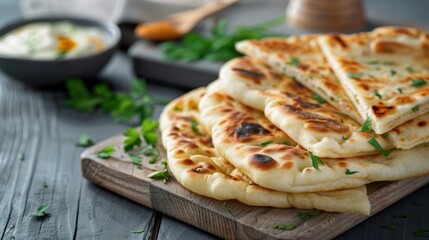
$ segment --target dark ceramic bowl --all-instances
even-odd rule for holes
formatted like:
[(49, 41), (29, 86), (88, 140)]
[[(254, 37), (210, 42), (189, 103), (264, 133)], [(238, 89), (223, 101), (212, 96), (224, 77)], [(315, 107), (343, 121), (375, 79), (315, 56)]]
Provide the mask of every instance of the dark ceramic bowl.
[(46, 60), (18, 58), (2, 55), (0, 55), (0, 69), (8, 75), (29, 85), (37, 87), (51, 86), (63, 83), (65, 79), (72, 77), (88, 78), (96, 75), (110, 60), (118, 44), (121, 35), (117, 26), (112, 23), (105, 23), (101, 21), (77, 18), (61, 17), (46, 17), (44, 18), (37, 18), (25, 20), (19, 20), (11, 23), (5, 26), (0, 29), (0, 37), (9, 32), (19, 27), (30, 23), (43, 22), (54, 22), (67, 21), (80, 26), (86, 26), (95, 27), (103, 31), (106, 44), (106, 48), (102, 51), (92, 55), (85, 56), (68, 59)]

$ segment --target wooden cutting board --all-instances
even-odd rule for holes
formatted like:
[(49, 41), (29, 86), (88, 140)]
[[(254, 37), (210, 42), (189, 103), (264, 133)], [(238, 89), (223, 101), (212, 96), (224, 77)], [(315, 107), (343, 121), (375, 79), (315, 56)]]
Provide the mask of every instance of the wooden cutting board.
[[(115, 136), (85, 150), (81, 156), (81, 165), (83, 176), (90, 181), (94, 183), (132, 200), (192, 225), (225, 239), (330, 239), (351, 228), (369, 217), (364, 215), (345, 213), (334, 213), (324, 212), (318, 216), (303, 220), (299, 218), (297, 209), (282, 209), (266, 207), (254, 207), (246, 205), (234, 200), (226, 201), (220, 201), (195, 194), (182, 187), (170, 173), (170, 180), (165, 184), (161, 181), (154, 181), (146, 176), (154, 170), (162, 170), (163, 166), (159, 164), (148, 164), (144, 159), (142, 170), (137, 169), (123, 150), (121, 144), (123, 140), (123, 136)], [(429, 175), (416, 178), (393, 182), (380, 182), (372, 183), (367, 186), (369, 198), (372, 206), (371, 215), (373, 215), (429, 182)], [(105, 159), (98, 158), (96, 153), (108, 144), (116, 147), (116, 151), (111, 158)], [(292, 222), (298, 225), (293, 231), (284, 231), (271, 228), (274, 224), (291, 224)], [(163, 150), (160, 159), (165, 159), (165, 154)]]

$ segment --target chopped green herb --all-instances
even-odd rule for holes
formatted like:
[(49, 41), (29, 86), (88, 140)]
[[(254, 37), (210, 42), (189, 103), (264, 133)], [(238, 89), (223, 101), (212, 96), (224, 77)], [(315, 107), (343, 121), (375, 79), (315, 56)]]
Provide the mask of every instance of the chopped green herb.
[(397, 88), (398, 91), (401, 95), (403, 92), (401, 88)]
[(342, 139), (345, 141), (349, 140), (349, 138), (344, 136), (342, 136)]
[(413, 111), (411, 112), (416, 112), (420, 110), (420, 106), (418, 105), (414, 106), (411, 110)]
[(145, 156), (151, 157), (148, 162), (151, 164), (155, 163), (159, 156), (160, 156), (160, 152), (159, 152), (158, 148), (157, 148), (152, 145), (149, 145), (145, 147), (142, 152)]
[(340, 119), (340, 122), (343, 123), (344, 123), (344, 121), (341, 117)]
[(176, 106), (176, 107), (173, 108), (173, 111), (178, 112), (182, 111), (182, 109), (181, 108)]
[(396, 70), (391, 69), (390, 72), (391, 76), (395, 76), (397, 72)]
[(363, 76), (363, 73), (358, 73), (348, 72), (348, 77), (353, 78), (359, 78)]
[(88, 147), (94, 144), (93, 143), (93, 142), (90, 136), (86, 134), (81, 134), (78, 141), (77, 146), (82, 147)]
[(393, 219), (405, 219), (408, 217), (406, 215), (401, 213), (402, 214), (397, 214), (392, 216)]
[(111, 157), (112, 155), (115, 151), (115, 150), (114, 146), (108, 145), (110, 146), (107, 146), (100, 150), (97, 154), (97, 156), (103, 159), (105, 159)]
[(368, 142), (370, 144), (379, 152), (383, 155), (386, 156), (390, 155), (392, 151), (392, 149), (388, 150), (384, 150), (381, 146), (377, 141), (374, 136), (373, 134), (372, 136)]
[(345, 174), (348, 175), (352, 175), (360, 172), (358, 171), (353, 171), (347, 168), (346, 169)]
[(287, 63), (294, 66), (298, 66), (300, 65), (300, 61), (299, 59), (295, 57), (291, 57), (289, 62)]
[(368, 117), (363, 123), (359, 129), (356, 131), (361, 132), (372, 132), (371, 121)]
[(395, 231), (396, 229), (396, 227), (392, 225), (383, 225), (383, 228), (391, 231)]
[(407, 72), (409, 73), (413, 73), (414, 71), (415, 70), (411, 67), (410, 66), (406, 67)]
[(391, 61), (384, 61), (383, 64), (386, 65), (392, 65), (396, 63), (392, 61)]
[(298, 215), (301, 219), (305, 220), (311, 217), (318, 216), (322, 213), (318, 212), (304, 212), (300, 211), (299, 210)]
[(67, 53), (67, 51), (58, 51), (56, 55), (56, 59), (59, 60), (60, 59), (64, 59)]
[(142, 121), (141, 128), (141, 133), (143, 137), (147, 144), (155, 146), (158, 141), (158, 136), (157, 131), (159, 124), (159, 122), (154, 120), (149, 119), (145, 119)]
[(225, 208), (227, 212), (233, 217), (235, 217), (235, 216), (227, 205), (227, 202), (224, 202), (223, 204), (224, 210)]
[(385, 50), (388, 52), (393, 52), (393, 48), (391, 47), (385, 47)]
[(375, 90), (374, 91), (375, 96), (381, 100), (382, 100), (382, 95), (380, 95), (380, 94), (377, 89)]
[(427, 238), (429, 237), (429, 229), (421, 229), (414, 231), (413, 234), (414, 235), (418, 237)]
[(125, 138), (123, 142), (123, 149), (127, 152), (131, 150), (135, 147), (137, 147), (141, 145), (141, 141), (140, 134), (138, 130), (132, 128), (128, 128), (123, 134), (124, 137), (125, 135)]
[(137, 167), (137, 169), (142, 169), (142, 159), (137, 155), (133, 154), (129, 154), (129, 156), (131, 160), (133, 165)]
[(379, 61), (378, 60), (375, 60), (366, 62), (367, 64), (376, 65), (374, 64), (379, 64)]
[(42, 218), (51, 216), (51, 214), (46, 212), (46, 211), (49, 207), (49, 204), (43, 204), (41, 205), (37, 208), (35, 212), (32, 213), (28, 216), (35, 218)]
[(49, 187), (47, 182), (45, 180), (43, 183), (43, 188), (48, 188)]
[(271, 227), (274, 229), (282, 230), (291, 231), (295, 229), (297, 225), (295, 224), (282, 225), (278, 224), (275, 224)]
[(134, 229), (136, 230), (131, 230), (132, 233), (141, 233), (145, 232), (145, 229)]
[(165, 184), (169, 180), (168, 163), (165, 161), (164, 161), (160, 163), (164, 165), (164, 170), (160, 171), (154, 172), (148, 175), (148, 177), (157, 180), (163, 180)]
[(289, 142), (285, 140), (283, 143), (285, 145), (289, 145), (290, 146), (291, 145), (290, 142)]
[(19, 155), (18, 153), (18, 160), (23, 161), (25, 160), (25, 154), (24, 153), (20, 153)]
[(312, 163), (312, 165), (315, 169), (320, 171), (318, 164), (320, 163), (320, 164), (324, 165), (324, 163), (320, 158), (315, 155), (310, 151), (307, 151), (311, 159)]
[(419, 88), (427, 84), (427, 81), (424, 79), (416, 79), (418, 80), (413, 79), (412, 82), (412, 86)]
[(256, 146), (264, 147), (275, 142), (272, 141), (270, 140), (268, 141), (266, 141), (259, 144)]
[(313, 93), (312, 96), (312, 98), (320, 104), (322, 104), (326, 102), (321, 96), (315, 93)]
[(203, 136), (203, 134), (199, 131), (197, 127), (199, 124), (198, 122), (192, 119), (191, 122), (191, 128), (194, 133), (199, 136)]

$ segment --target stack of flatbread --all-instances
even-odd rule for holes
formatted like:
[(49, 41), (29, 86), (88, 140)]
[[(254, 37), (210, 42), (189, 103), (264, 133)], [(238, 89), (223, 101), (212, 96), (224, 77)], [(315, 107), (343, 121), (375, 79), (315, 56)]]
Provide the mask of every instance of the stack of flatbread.
[(349, 35), (313, 35), (243, 41), (236, 45), (237, 50), (247, 56), (230, 60), (221, 68), (218, 79), (207, 87), (194, 90), (171, 102), (164, 110), (161, 116), (162, 142), (167, 151), (170, 170), (183, 186), (196, 193), (221, 200), (236, 199), (248, 205), (321, 210), (339, 212), (370, 213), (370, 205), (366, 192), (365, 184), (377, 181), (392, 181), (429, 174), (429, 35), (414, 28), (382, 27), (373, 31)]

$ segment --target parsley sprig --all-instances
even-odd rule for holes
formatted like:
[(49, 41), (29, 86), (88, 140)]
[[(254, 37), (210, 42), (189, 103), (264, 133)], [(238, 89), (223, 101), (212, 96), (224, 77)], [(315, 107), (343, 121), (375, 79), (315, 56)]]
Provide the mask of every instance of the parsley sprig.
[(175, 61), (177, 60), (189, 62), (200, 60), (224, 62), (236, 57), (242, 56), (235, 48), (235, 43), (243, 40), (252, 39), (259, 39), (265, 37), (281, 36), (270, 32), (266, 29), (282, 24), (285, 20), (284, 16), (271, 20), (258, 26), (246, 27), (241, 26), (236, 28), (230, 33), (227, 32), (227, 21), (221, 18), (211, 30), (209, 36), (192, 32), (185, 35), (180, 42), (172, 41), (162, 43), (160, 46), (164, 54), (164, 59), (171, 61)]
[(146, 83), (143, 79), (133, 79), (131, 85), (131, 89), (128, 93), (122, 92), (114, 92), (104, 83), (97, 84), (93, 87), (92, 91), (86, 86), (82, 80), (78, 79), (70, 79), (66, 82), (66, 86), (69, 98), (65, 100), (64, 105), (70, 108), (85, 112), (94, 112), (97, 108), (101, 108), (112, 116), (115, 122), (124, 121), (130, 121), (136, 117), (140, 117), (140, 121), (147, 118), (151, 118), (154, 112), (156, 105), (163, 105), (167, 103), (167, 101), (154, 98), (148, 94)]
[(97, 151), (97, 156), (103, 159), (106, 159), (112, 156), (112, 154), (116, 151), (114, 147), (115, 146), (110, 145), (108, 146), (107, 146), (102, 149), (98, 152)]
[(49, 207), (49, 204), (43, 204), (41, 205), (37, 208), (35, 212), (32, 213), (28, 216), (35, 218), (42, 218), (51, 216), (51, 214), (46, 212), (46, 211)]
[(324, 164), (324, 163), (318, 156), (314, 155), (311, 151), (307, 151), (310, 157), (312, 162), (312, 165), (316, 170), (320, 171), (320, 169), (318, 165), (319, 164), (325, 165)]
[(295, 224), (282, 225), (280, 224), (275, 224), (271, 227), (274, 229), (282, 230), (291, 231), (295, 229), (297, 225)]
[(148, 175), (148, 177), (157, 180), (163, 180), (165, 184), (169, 179), (168, 163), (165, 161), (164, 161), (160, 163), (164, 165), (164, 170), (160, 171), (157, 171), (152, 173)]

